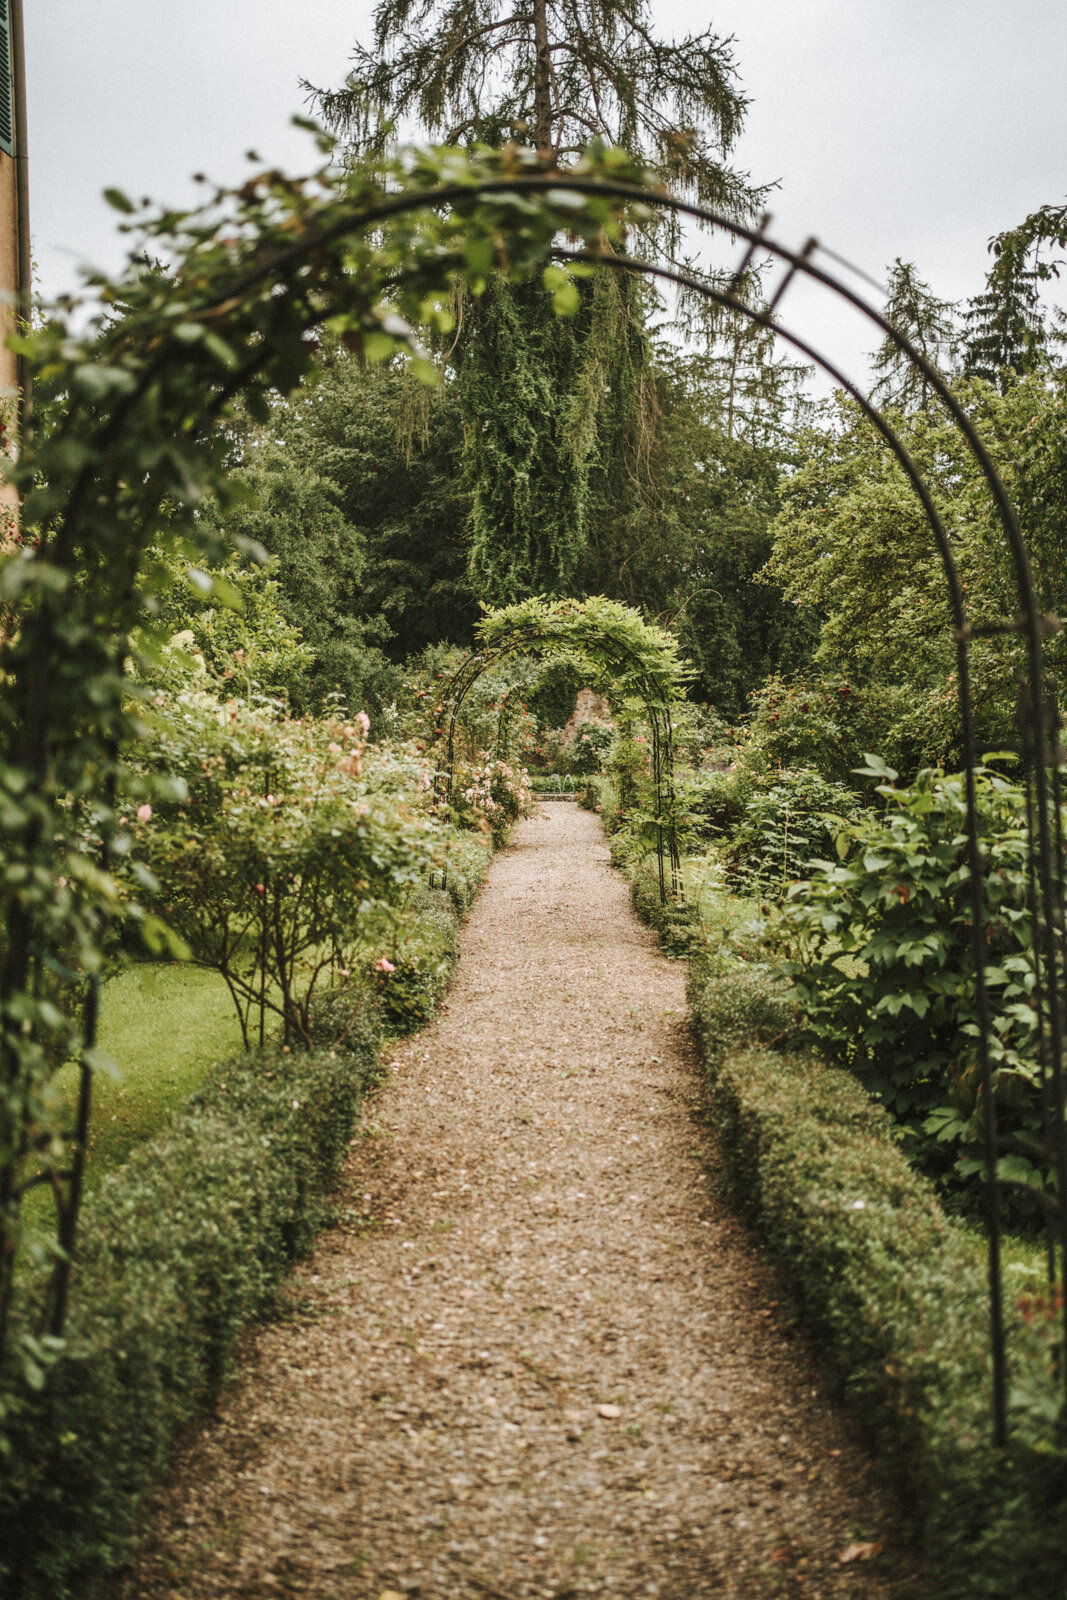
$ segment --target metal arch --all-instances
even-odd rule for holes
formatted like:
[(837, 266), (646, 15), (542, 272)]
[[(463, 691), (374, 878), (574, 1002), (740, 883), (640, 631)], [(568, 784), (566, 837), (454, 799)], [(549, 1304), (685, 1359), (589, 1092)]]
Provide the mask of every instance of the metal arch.
[[(692, 288), (769, 329), (815, 363), (854, 399), (893, 453), (920, 500), (939, 549), (948, 586), (955, 629), (959, 705), (964, 753), (969, 881), (983, 1115), (984, 1173), (987, 1198), (988, 1271), (992, 1354), (994, 1442), (1000, 1447), (1007, 1443), (1007, 1358), (1001, 1274), (1001, 1231), (997, 1166), (1002, 1149), (998, 1131), (995, 1091), (989, 1045), (991, 1024), (986, 973), (984, 870), (979, 839), (975, 770), (977, 762), (970, 674), (969, 643), (975, 629), (967, 619), (963, 589), (948, 536), (930, 491), (910, 453), (886, 418), (845, 374), (799, 336), (780, 326), (766, 311), (748, 306), (727, 291), (716, 290), (687, 275), (651, 264), (575, 251), (574, 256), (616, 269), (655, 276)], [(1067, 1160), (1067, 1135), (1064, 1128), (1064, 1078), (1053, 1048), (1052, 1099), (1058, 1108), (1056, 1151), (1060, 1195), (1067, 1194), (1061, 1173)], [(1052, 952), (1046, 951), (1043, 966), (1053, 975), (1056, 969), (1056, 904), (1051, 895), (1043, 895), (1044, 904), (1055, 909), (1045, 923)], [(1059, 1205), (1058, 1198), (1050, 1201), (1060, 1221), (1062, 1273), (1067, 1278), (1067, 1206)], [(1038, 756), (1035, 765), (1046, 781), (1045, 799), (1038, 784), (1037, 811), (1048, 832), (1047, 771)], [(1054, 982), (1050, 982), (1049, 1015), (1059, 1015)], [(1042, 842), (1039, 860), (1051, 872), (1052, 858)], [(1059, 789), (1058, 765), (1053, 767), (1054, 786)], [(1060, 805), (1056, 803), (1056, 827), (1061, 828)], [(1064, 1341), (1067, 1345), (1067, 1310), (1064, 1306)], [(1044, 1022), (1044, 1008), (1038, 1003), (1038, 1015)]]
[[(1053, 837), (1059, 786), (1060, 747), (1056, 705), (1044, 680), (1044, 619), (1040, 615), (1027, 553), (1013, 509), (991, 459), (969, 417), (935, 368), (885, 317), (844, 282), (809, 259), (817, 247), (813, 243), (797, 253), (768, 237), (768, 218), (756, 229), (716, 212), (627, 182), (545, 172), (488, 179), (472, 185), (444, 184), (416, 193), (392, 194), (322, 229), (316, 236), (293, 245), (288, 256), (256, 264), (238, 284), (238, 293), (247, 291), (311, 249), (413, 211), (455, 204), (462, 208), (483, 196), (539, 193), (558, 188), (564, 179), (569, 192), (623, 201), (690, 216), (749, 244), (749, 253), (730, 288), (737, 289), (740, 272), (756, 252), (763, 249), (787, 265), (786, 279), (775, 294), (776, 303), (797, 274), (819, 283), (860, 312), (920, 371), (958, 428), (988, 486), (1011, 553), (1021, 614), (1002, 627), (1025, 638), (1027, 664), (1024, 744), (1036, 797), (1035, 923), (1044, 989), (1036, 999), (1045, 1024), (1055, 1104), (1056, 1163), (1060, 1197), (1067, 1197), (1067, 1143), (1064, 1122), (1064, 1027), (1060, 965), (1067, 957)], [(997, 1145), (992, 1093), (988, 1091), (988, 1003), (983, 997), (980, 1015), (991, 1232), (991, 1296), (995, 1376), (994, 1427), (998, 1444), (1006, 1437), (1002, 1324), (999, 1312), (999, 1273), (995, 1274)], [(967, 823), (977, 984), (984, 997), (985, 953), (980, 944), (981, 862), (974, 789), (974, 756), (969, 679), (960, 675), (959, 700), (964, 729), (967, 778)], [(894, 453), (919, 496), (938, 543), (951, 592), (954, 572), (918, 472), (883, 416), (850, 382), (842, 381)], [(723, 302), (766, 324), (841, 382), (844, 375), (803, 340), (735, 299)], [(953, 605), (958, 658), (965, 661), (973, 625)], [(1058, 1206), (1060, 1259), (1067, 1265), (1067, 1198)], [(1061, 1368), (1067, 1384), (1067, 1309), (1065, 1305)], [(306, 321), (311, 327), (328, 315), (331, 302)], [(708, 285), (693, 283), (699, 293), (708, 294)]]
[[(661, 903), (667, 902), (666, 860), (670, 861), (671, 893), (677, 900), (684, 900), (684, 886), (677, 838), (673, 756), (673, 730), (667, 694), (646, 672), (636, 675), (652, 731), (652, 766), (657, 798), (657, 861)], [(435, 806), (450, 804), (454, 785), (455, 739), (459, 714), (468, 693), (483, 674), (505, 657), (527, 651), (550, 654), (557, 649), (561, 654), (568, 648), (568, 639), (530, 624), (517, 627), (491, 648), (472, 652), (457, 670), (441, 698), (440, 712), (449, 707), (445, 761), (434, 777)], [(600, 656), (607, 664), (619, 666), (640, 660), (624, 643), (591, 627), (578, 633), (578, 646)]]

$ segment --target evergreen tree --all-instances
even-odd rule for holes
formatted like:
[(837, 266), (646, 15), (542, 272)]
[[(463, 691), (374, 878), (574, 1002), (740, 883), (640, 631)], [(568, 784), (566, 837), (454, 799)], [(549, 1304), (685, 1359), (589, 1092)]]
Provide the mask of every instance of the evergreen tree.
[[(890, 270), (885, 317), (933, 367), (948, 377), (953, 373), (959, 336), (958, 313), (956, 306), (935, 296), (926, 282), (920, 278), (914, 264), (905, 262), (898, 257)], [(872, 367), (877, 376), (871, 398), (881, 405), (889, 405), (904, 410), (928, 406), (930, 381), (888, 336), (872, 358)]]
[(1040, 301), (1040, 285), (1059, 276), (1061, 260), (1043, 258), (1042, 251), (1051, 246), (1058, 251), (1067, 248), (1067, 206), (1044, 205), (1015, 228), (1001, 233), (989, 242), (995, 260), (987, 278), (986, 291), (971, 302), (967, 317), (969, 331), (964, 370), (1004, 388), (1011, 380), (1008, 374), (1022, 375), (1042, 368), (1049, 358), (1049, 336)]
[(379, 0), (370, 48), (357, 43), (347, 83), (338, 90), (308, 89), (328, 124), (349, 139), (356, 151), (381, 150), (394, 135), (395, 127), (413, 122), (442, 142), (499, 144), (512, 138), (551, 153), (562, 166), (595, 137), (608, 139), (648, 165), (670, 189), (738, 215), (751, 212), (760, 197), (724, 162), (741, 129), (746, 102), (738, 87), (730, 43), (709, 28), (676, 41), (657, 39), (651, 30), (648, 0)]
[[(671, 43), (653, 36), (644, 0), (381, 0), (371, 47), (356, 46), (353, 71), (340, 91), (314, 91), (319, 109), (356, 151), (381, 148), (397, 125), (416, 121), (426, 132), (451, 142), (531, 141), (564, 166), (595, 136), (612, 140), (641, 158), (670, 188), (736, 215), (750, 214), (762, 197), (725, 164), (745, 112), (728, 44), (710, 29)], [(648, 293), (608, 272), (582, 283), (575, 315), (561, 322), (551, 295), (532, 285), (518, 291), (499, 281), (465, 306), (455, 353), (464, 414), (465, 476), (471, 494), (470, 577), (479, 597), (495, 605), (531, 593), (566, 594), (580, 582), (590, 538), (604, 539), (647, 512), (650, 487), (642, 467), (655, 423), (654, 384), (645, 373), (649, 350), (643, 320)], [(669, 217), (661, 233), (669, 250), (678, 245), (678, 228)]]
[(1040, 270), (1031, 258), (1028, 242), (1016, 234), (1004, 234), (993, 243), (996, 260), (988, 276), (985, 291), (971, 300), (966, 315), (967, 330), (965, 372), (999, 386), (1002, 392), (1015, 377), (1037, 370), (1047, 356), (1047, 335), (1039, 297)]

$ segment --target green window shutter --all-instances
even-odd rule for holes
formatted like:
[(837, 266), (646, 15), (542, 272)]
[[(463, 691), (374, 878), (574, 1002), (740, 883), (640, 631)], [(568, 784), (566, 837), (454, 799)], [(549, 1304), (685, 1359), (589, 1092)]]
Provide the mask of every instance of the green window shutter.
[(14, 139), (14, 104), (9, 9), (9, 0), (0, 0), (0, 149), (13, 158), (15, 154)]

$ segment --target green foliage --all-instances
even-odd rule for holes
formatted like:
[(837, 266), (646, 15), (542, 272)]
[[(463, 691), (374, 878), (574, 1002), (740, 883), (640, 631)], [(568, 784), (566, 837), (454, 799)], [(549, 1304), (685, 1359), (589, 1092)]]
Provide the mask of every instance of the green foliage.
[[(811, 1035), (831, 1059), (845, 1065), (907, 1131), (909, 1150), (921, 1167), (980, 1202), (982, 1114), (970, 881), (966, 855), (964, 779), (926, 771), (909, 787), (878, 786), (888, 808), (839, 829), (837, 860), (816, 863), (810, 881), (794, 885), (782, 914), (794, 978)], [(982, 846), (989, 868), (984, 877), (986, 978), (992, 1016), (990, 1046), (1001, 1133), (1025, 1142), (1025, 1153), (1001, 1158), (1001, 1172), (1012, 1184), (1012, 1210), (1023, 1219), (1033, 1218), (1037, 1207), (1028, 1185), (1044, 1182), (1042, 1097), (1036, 1051), (1037, 1018), (1030, 1001), (1035, 982), (1029, 909), (1025, 797), (1018, 786), (990, 771), (976, 778)]]
[(478, 627), (480, 645), (489, 649), (513, 637), (520, 643), (522, 636), (555, 646), (555, 651), (579, 662), (598, 680), (603, 680), (615, 699), (646, 693), (660, 704), (681, 698), (686, 675), (676, 640), (667, 630), (647, 622), (631, 608), (597, 595), (581, 600), (558, 600), (535, 597), (486, 613)]
[(1062, 1588), (1067, 1481), (1049, 1417), (1056, 1412), (1057, 1381), (1041, 1308), (1025, 1298), (1010, 1316), (1016, 1386), (1010, 1447), (1001, 1453), (991, 1443), (987, 1296), (982, 1245), (944, 1217), (928, 1184), (911, 1170), (896, 1144), (888, 1118), (848, 1074), (791, 1049), (796, 1037), (795, 1009), (789, 993), (766, 963), (737, 960), (719, 944), (691, 967), (689, 994), (694, 1023), (706, 1060), (730, 1191), (753, 1223), (801, 1314), (883, 1454), (907, 1489), (933, 1580), (950, 1600), (1018, 1600), (1023, 1573), (1026, 1595), (1055, 1600)]
[(273, 1290), (295, 1255), (308, 1248), (346, 1153), (363, 1081), (376, 1065), (379, 1035), (364, 1022), (357, 1048), (302, 1055), (271, 1051), (222, 1065), (187, 1110), (106, 1180), (86, 1202), (76, 1297), (64, 1347), (52, 1350), (38, 1387), (29, 1386), (9, 1354), (0, 1380), (0, 1578), (5, 1592), (22, 1600), (60, 1600), (82, 1593), (94, 1574), (121, 1563), (142, 1527), (142, 1499), (161, 1472), (177, 1430), (211, 1400), (230, 1368), (241, 1328), (269, 1305)]
[(600, 770), (604, 756), (611, 746), (614, 735), (614, 725), (608, 722), (593, 718), (578, 722), (575, 726), (568, 752), (568, 766), (574, 775), (580, 777), (590, 776)]
[(469, 569), (473, 591), (486, 605), (501, 606), (536, 594), (570, 595), (586, 539), (589, 436), (569, 425), (568, 415), (582, 371), (582, 349), (568, 322), (557, 315), (549, 294), (533, 282), (516, 289), (495, 275), (469, 311), (459, 366), (459, 390), (465, 418), (464, 467), (470, 494)]
[(431, 821), (413, 811), (414, 781), (409, 777), (406, 801), (394, 784), (363, 775), (367, 718), (294, 720), (204, 695), (169, 706), (153, 727), (152, 760), (171, 773), (183, 776), (188, 799), (155, 809), (143, 806), (130, 824), (137, 854), (159, 884), (151, 899), (197, 960), (221, 972), (233, 997), (247, 1046), (255, 1030), (262, 1045), (269, 1016), (280, 1020), (285, 1041), (310, 1043), (309, 1010), (317, 985), (353, 968), (369, 921), (441, 860), (442, 852)]
[(886, 722), (885, 695), (880, 697), (842, 677), (785, 682), (775, 674), (751, 697), (752, 717), (744, 736), (741, 758), (745, 765), (757, 771), (781, 767), (810, 768), (837, 784), (855, 784), (855, 770), (863, 764), (864, 752), (876, 745)]
[(451, 814), (463, 825), (483, 829), (489, 833), (496, 848), (505, 843), (518, 819), (531, 813), (532, 805), (529, 779), (524, 769), (515, 769), (505, 761), (488, 760), (457, 776)]
[[(561, 228), (596, 249), (622, 242), (622, 209), (612, 199), (522, 191), (525, 178), (543, 186), (545, 169), (531, 153), (463, 154), (426, 149), (384, 166), (340, 168), (329, 158), (306, 180), (273, 171), (252, 175), (237, 191), (214, 194), (201, 212), (145, 211), (129, 270), (117, 283), (98, 278), (95, 319), (66, 307), (14, 343), (35, 377), (42, 423), (7, 469), (21, 500), (22, 543), (0, 562), (0, 591), (5, 605), (0, 710), (3, 871), (0, 875), (0, 1083), (0, 1351), (6, 1336), (25, 1162), (30, 1153), (56, 1174), (73, 1171), (48, 1323), (58, 1335), (66, 1312), (85, 1129), (67, 1137), (47, 1103), (47, 1086), (58, 1061), (79, 1059), (87, 1088), (99, 1062), (94, 1049), (95, 988), (120, 899), (111, 868), (127, 844), (116, 804), (122, 752), (137, 739), (140, 724), (124, 678), (135, 632), (151, 616), (181, 552), (199, 569), (224, 564), (231, 551), (199, 510), (211, 497), (229, 509), (227, 448), (219, 427), (238, 396), (254, 421), (266, 419), (272, 395), (291, 393), (315, 362), (309, 330), (323, 325), (373, 364), (407, 350), (414, 374), (436, 384), (437, 375), (411, 330), (419, 323), (446, 332), (452, 291), (480, 284), (489, 265), (506, 266), (518, 279), (544, 267)], [(577, 171), (640, 177), (619, 153), (598, 149)], [(289, 1026), (303, 1026), (295, 986), (284, 1003)], [(266, 821), (245, 833), (251, 848), (266, 844)], [(146, 256), (174, 262), (174, 275), (142, 265)], [(165, 775), (160, 801), (178, 797)]]
[[(691, 950), (694, 931), (690, 909), (669, 892), (666, 899), (662, 897), (657, 863), (647, 858), (635, 859), (626, 848), (624, 840), (618, 836), (612, 840), (612, 859), (615, 865), (622, 867), (630, 883), (631, 899), (635, 912), (656, 933), (664, 953), (670, 956), (684, 956)], [(669, 891), (669, 865), (667, 869)]]
[[(204, 587), (187, 580), (176, 582), (160, 596), (159, 621), (172, 631), (160, 650), (142, 629), (139, 669), (148, 686), (163, 686), (179, 693), (192, 687), (242, 694), (276, 697), (295, 708), (307, 702), (314, 652), (283, 613), (280, 604), (281, 588), (270, 567), (233, 562), (198, 575)], [(235, 604), (227, 605), (218, 598), (221, 592), (233, 598)]]
[[(318, 367), (301, 390), (280, 405), (264, 431), (266, 451), (284, 453), (297, 469), (328, 481), (355, 547), (353, 564), (339, 559), (346, 547), (317, 551), (321, 566), (309, 576), (328, 592), (326, 601), (398, 663), (443, 640), (469, 645), (478, 609), (467, 576), (466, 528), (471, 507), (462, 469), (463, 428), (456, 383), (448, 382), (431, 391), (399, 357), (381, 366), (368, 366), (333, 340), (325, 341)], [(313, 584), (303, 585), (293, 601), (313, 605)], [(366, 686), (371, 704), (385, 692), (376, 677)], [(308, 639), (320, 639), (321, 632), (308, 632)], [(357, 693), (348, 704), (362, 703)]]
[(249, 452), (249, 463), (234, 472), (228, 483), (229, 504), (224, 510), (214, 501), (208, 514), (217, 525), (219, 538), (241, 548), (262, 547), (272, 558), (265, 571), (272, 586), (271, 602), (285, 624), (296, 632), (308, 653), (302, 674), (285, 686), (294, 713), (322, 712), (337, 695), (351, 710), (368, 703), (377, 707), (387, 698), (395, 677), (377, 645), (385, 630), (383, 623), (367, 615), (364, 592), (367, 572), (366, 543), (361, 532), (343, 512), (341, 490), (318, 470), (294, 458), (294, 452), (268, 443)]
[(459, 925), (459, 916), (452, 898), (445, 889), (424, 888), (416, 892), (406, 907), (402, 927), (392, 946), (392, 958), (379, 958), (371, 967), (381, 1002), (383, 1020), (391, 1033), (403, 1035), (416, 1031), (429, 1021), (451, 977), (457, 954), (456, 937)]
[(740, 815), (727, 834), (718, 853), (730, 887), (737, 893), (778, 899), (786, 893), (788, 886), (810, 869), (813, 859), (831, 850), (843, 827), (863, 813), (854, 792), (806, 768), (785, 768), (740, 785)]
[[(909, 773), (931, 764), (959, 765), (961, 755), (953, 625), (941, 560), (920, 504), (898, 466), (850, 401), (838, 400), (832, 428), (808, 434), (804, 464), (782, 484), (782, 510), (774, 525), (774, 552), (766, 570), (793, 602), (815, 607), (823, 623), (814, 665), (828, 677), (841, 672), (885, 720), (882, 734), (867, 746), (889, 752)], [(1064, 510), (1064, 422), (1067, 390), (1062, 379), (1050, 384), (1035, 376), (1013, 383), (1004, 394), (978, 380), (961, 381), (956, 391), (988, 447), (1021, 518), (1042, 608), (1058, 616), (1067, 612), (1067, 517)], [(1005, 538), (983, 477), (960, 432), (940, 410), (918, 410), (894, 420), (901, 437), (930, 483), (951, 543), (971, 616), (984, 622), (1016, 617), (1020, 604)], [(979, 749), (998, 749), (1013, 741), (1017, 677), (1024, 663), (1018, 635), (1010, 632), (972, 638), (970, 648)], [(1050, 638), (1046, 655), (1052, 671), (1062, 674), (1063, 639)]]

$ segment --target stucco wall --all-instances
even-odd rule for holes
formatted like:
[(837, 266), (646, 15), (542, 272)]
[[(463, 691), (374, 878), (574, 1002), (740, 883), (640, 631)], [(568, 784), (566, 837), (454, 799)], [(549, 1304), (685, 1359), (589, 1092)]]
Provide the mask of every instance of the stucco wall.
[[(18, 245), (16, 161), (0, 151), (0, 402), (4, 424), (4, 436), (1, 448), (6, 452), (11, 446), (11, 431), (15, 425), (16, 361), (14, 355), (3, 347), (3, 340), (15, 330), (14, 303), (18, 285)], [(9, 487), (0, 481), (0, 506), (14, 508), (16, 501)]]

